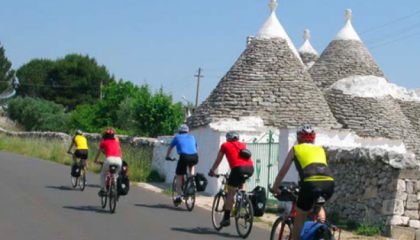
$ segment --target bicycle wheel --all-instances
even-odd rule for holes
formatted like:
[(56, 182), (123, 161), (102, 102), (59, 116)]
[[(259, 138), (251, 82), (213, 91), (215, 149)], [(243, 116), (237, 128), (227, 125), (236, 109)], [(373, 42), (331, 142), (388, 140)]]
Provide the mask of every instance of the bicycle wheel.
[(253, 207), (247, 195), (244, 194), (239, 205), (238, 212), (236, 216), (235, 217), (236, 228), (238, 233), (240, 237), (245, 238), (247, 238), (251, 232), (252, 229), (254, 216), (253, 215)]
[(270, 236), (270, 240), (292, 240), (293, 225), (292, 221), (288, 220), (284, 221), (284, 219), (281, 215), (274, 223), (271, 232)]
[(81, 191), (84, 191), (86, 183), (86, 173), (84, 169), (82, 169), (81, 172), (81, 174), (79, 178), (79, 187)]
[(219, 192), (215, 197), (213, 202), (212, 211), (212, 223), (214, 227), (217, 231), (219, 231), (224, 227), (220, 226), (220, 222), (223, 220), (224, 212), (224, 207), (226, 200), (226, 196), (221, 192)]
[(329, 228), (325, 228), (321, 227), (323, 228), (319, 228), (315, 235), (314, 240), (333, 240), (335, 239), (333, 234), (332, 233)]
[(196, 191), (195, 182), (194, 178), (189, 178), (186, 185), (184, 195), (185, 193), (185, 201), (186, 207), (188, 211), (192, 211), (195, 205), (196, 195)]
[(117, 195), (116, 181), (114, 180), (113, 179), (110, 187), (109, 196), (109, 204), (110, 212), (113, 213), (115, 212), (117, 201), (118, 196)]
[(107, 196), (103, 196), (102, 198), (101, 196), (101, 207), (104, 209), (106, 207), (107, 201)]
[(78, 182), (78, 177), (75, 177), (71, 176), (71, 183), (73, 188), (75, 188), (77, 186)]
[(178, 206), (178, 204), (175, 204), (175, 201), (177, 197), (176, 182), (176, 177), (175, 175), (172, 185), (172, 199), (175, 206)]

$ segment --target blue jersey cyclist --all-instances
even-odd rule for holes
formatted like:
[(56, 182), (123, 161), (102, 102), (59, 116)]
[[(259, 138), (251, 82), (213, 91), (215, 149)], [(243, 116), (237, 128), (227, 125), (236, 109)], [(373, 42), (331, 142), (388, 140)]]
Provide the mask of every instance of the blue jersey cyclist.
[(182, 180), (183, 176), (187, 173), (187, 168), (189, 168), (191, 175), (194, 176), (195, 174), (195, 166), (198, 162), (199, 158), (197, 152), (197, 141), (193, 135), (188, 134), (189, 130), (188, 126), (185, 124), (183, 124), (179, 127), (178, 132), (179, 134), (175, 137), (168, 148), (167, 155), (166, 159), (170, 159), (170, 155), (173, 148), (176, 146), (177, 152), (180, 156), (176, 169), (176, 173), (177, 177), (176, 182), (176, 189), (178, 195), (174, 203), (178, 204), (182, 202), (181, 195)]

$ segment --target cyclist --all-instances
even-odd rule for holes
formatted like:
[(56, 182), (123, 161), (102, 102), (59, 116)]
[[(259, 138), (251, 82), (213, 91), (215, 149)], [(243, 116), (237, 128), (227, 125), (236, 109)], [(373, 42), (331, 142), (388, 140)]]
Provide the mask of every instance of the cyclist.
[(105, 192), (106, 183), (105, 179), (110, 165), (117, 165), (117, 173), (121, 169), (122, 163), (122, 154), (120, 148), (120, 144), (118, 138), (115, 137), (115, 132), (112, 127), (107, 129), (103, 135), (103, 140), (100, 144), (99, 148), (96, 154), (94, 161), (95, 163), (99, 163), (98, 159), (102, 152), (107, 156), (103, 164), (100, 176), (101, 184), (101, 189), (98, 194), (100, 196), (106, 196), (106, 190)]
[[(334, 179), (332, 178), (332, 174), (328, 166), (325, 151), (322, 147), (316, 146), (314, 144), (316, 133), (309, 125), (304, 125), (297, 130), (297, 138), (298, 144), (293, 147), (289, 152), (283, 165), (271, 189), (271, 190), (275, 195), (280, 194), (279, 186), (294, 161), (300, 180), (299, 182), (300, 190), (298, 197), (296, 210), (297, 214), (294, 221), (294, 229), (292, 234), (293, 240), (298, 240), (305, 221), (316, 200), (315, 198), (320, 195), (324, 197), (326, 201), (333, 195), (334, 189)], [(324, 223), (326, 219), (326, 213), (324, 208), (321, 208), (317, 219)]]
[(189, 130), (188, 126), (185, 124), (183, 124), (179, 127), (178, 132), (179, 134), (175, 137), (168, 148), (167, 153), (166, 159), (171, 161), (170, 155), (172, 150), (176, 145), (177, 152), (180, 156), (176, 169), (176, 177), (177, 175), (176, 184), (177, 197), (174, 203), (179, 204), (182, 202), (181, 195), (182, 180), (183, 176), (187, 173), (187, 166), (189, 169), (192, 177), (195, 175), (195, 168), (194, 166), (198, 163), (199, 159), (197, 152), (197, 141), (193, 135), (188, 134)]
[(250, 159), (247, 160), (240, 157), (239, 153), (241, 149), (246, 149), (246, 144), (239, 141), (239, 134), (233, 131), (229, 131), (226, 135), (226, 142), (222, 144), (216, 159), (209, 173), (210, 176), (214, 176), (216, 170), (222, 161), (225, 155), (229, 164), (231, 171), (229, 178), (227, 182), (228, 188), (228, 194), (226, 202), (224, 208), (224, 215), (223, 219), (220, 223), (220, 226), (226, 227), (230, 225), (230, 217), (232, 206), (233, 208), (235, 194), (239, 188), (245, 191), (245, 186), (244, 184), (247, 179), (253, 175), (254, 169), (252, 160)]
[[(69, 148), (67, 152), (68, 154), (72, 154), (73, 156), (73, 160), (74, 164), (77, 164), (77, 160), (78, 158), (82, 159), (84, 169), (85, 168), (87, 168), (86, 161), (88, 157), (88, 146), (86, 137), (83, 136), (83, 132), (80, 130), (76, 130), (75, 135)], [(76, 147), (76, 150), (73, 155), (71, 151), (73, 147)]]

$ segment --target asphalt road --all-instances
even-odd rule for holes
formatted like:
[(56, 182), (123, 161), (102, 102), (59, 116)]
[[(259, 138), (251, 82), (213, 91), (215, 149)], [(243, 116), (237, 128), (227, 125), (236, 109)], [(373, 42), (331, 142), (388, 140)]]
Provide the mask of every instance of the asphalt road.
[[(108, 210), (100, 209), (100, 199), (97, 195), (100, 175), (88, 174), (88, 185), (84, 192), (71, 188), (70, 177), (70, 167), (29, 157), (0, 151), (0, 240), (55, 240), (59, 239), (74, 240), (91, 240), (95, 239), (108, 240), (142, 240), (151, 239), (164, 240), (168, 239), (197, 240), (238, 238), (234, 224), (220, 232), (214, 230), (211, 223), (211, 215), (210, 211), (197, 207), (191, 213), (185, 210), (185, 205), (178, 208), (173, 207), (171, 199), (165, 195), (151, 192), (137, 187), (132, 187), (129, 194), (121, 198), (117, 205), (116, 213), (111, 215)], [(248, 239), (269, 239), (269, 232), (254, 226), (253, 230)]]

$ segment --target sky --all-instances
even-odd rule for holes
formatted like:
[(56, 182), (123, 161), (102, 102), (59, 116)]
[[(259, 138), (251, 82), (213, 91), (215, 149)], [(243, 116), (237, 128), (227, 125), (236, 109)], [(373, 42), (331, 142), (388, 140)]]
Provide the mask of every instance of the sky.
[[(34, 58), (58, 59), (70, 53), (88, 54), (106, 67), (117, 78), (139, 84), (146, 82), (154, 89), (163, 87), (166, 92), (172, 92), (175, 101), (183, 101), (182, 96), (194, 103), (197, 83), (195, 76), (199, 67), (203, 68), (200, 90), (200, 103), (207, 97), (245, 49), (247, 36), (256, 35), (270, 14), (269, 0), (126, 0), (1, 0), (0, 17), (0, 40), (6, 50), (6, 54), (16, 69)], [(420, 89), (419, 65), (420, 47), (420, 0), (278, 0), (277, 16), (297, 48), (303, 44), (303, 31), (307, 28), (311, 30), (311, 43), (320, 54), (326, 48), (345, 23), (345, 9), (353, 9), (353, 25), (379, 65), (391, 82), (410, 89)]]

